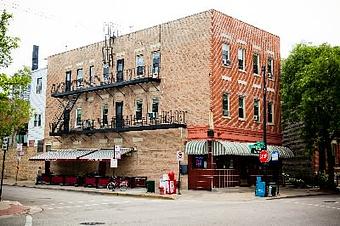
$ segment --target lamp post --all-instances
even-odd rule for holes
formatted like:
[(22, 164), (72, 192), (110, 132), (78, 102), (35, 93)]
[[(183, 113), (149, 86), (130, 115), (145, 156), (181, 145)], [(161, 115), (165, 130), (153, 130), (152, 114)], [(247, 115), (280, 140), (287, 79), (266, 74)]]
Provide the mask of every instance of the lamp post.
[(0, 201), (2, 201), (2, 195), (3, 181), (5, 165), (5, 161), (6, 153), (8, 149), (9, 142), (9, 138), (8, 137), (4, 137), (2, 140), (2, 148), (4, 152), (3, 157), (2, 168), (1, 177), (0, 194)]
[(267, 91), (266, 82), (266, 66), (264, 66), (262, 67), (263, 81), (263, 112), (264, 110), (263, 117), (263, 137), (264, 147), (266, 151), (267, 149), (266, 131), (267, 129), (267, 106), (266, 95)]

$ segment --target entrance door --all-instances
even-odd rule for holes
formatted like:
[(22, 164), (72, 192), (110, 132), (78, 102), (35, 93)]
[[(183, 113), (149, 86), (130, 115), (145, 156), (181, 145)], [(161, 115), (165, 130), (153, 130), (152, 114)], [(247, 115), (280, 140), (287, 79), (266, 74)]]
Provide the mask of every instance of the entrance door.
[(71, 78), (71, 71), (67, 71), (69, 72), (66, 72), (65, 85), (65, 91), (70, 91), (71, 89), (71, 81), (72, 83)]
[(116, 102), (116, 128), (121, 128), (123, 125), (123, 102)]
[(105, 176), (106, 172), (106, 162), (104, 161), (99, 161), (98, 170), (99, 177), (100, 176)]

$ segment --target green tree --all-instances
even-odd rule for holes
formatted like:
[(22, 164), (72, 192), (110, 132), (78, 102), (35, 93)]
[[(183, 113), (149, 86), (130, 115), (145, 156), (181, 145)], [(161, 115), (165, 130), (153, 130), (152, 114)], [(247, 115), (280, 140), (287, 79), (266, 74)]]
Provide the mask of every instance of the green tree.
[[(23, 126), (28, 122), (30, 114), (30, 107), (29, 102), (22, 99), (21, 94), (28, 86), (31, 81), (31, 73), (29, 67), (24, 67), (24, 68), (15, 73), (13, 76), (9, 76), (4, 73), (0, 72), (0, 138), (10, 135), (16, 132)], [(7, 68), (12, 61), (11, 54), (12, 50), (18, 47), (19, 40), (20, 39), (8, 36), (7, 31), (8, 31), (9, 21), (13, 16), (5, 11), (3, 11), (1, 15), (0, 26), (0, 69)]]
[(334, 186), (334, 171), (335, 159), (331, 147), (331, 141), (339, 135), (340, 125), (340, 47), (335, 47), (325, 44), (318, 46), (314, 46), (303, 44), (298, 44), (292, 51), (287, 59), (283, 61), (282, 72), (282, 88), (281, 88), (283, 104), (282, 105), (284, 122), (288, 123), (299, 122), (305, 123), (302, 130), (308, 149), (312, 151), (317, 147), (319, 151), (320, 163), (319, 167), (322, 173), (325, 169), (327, 155), (328, 186)]

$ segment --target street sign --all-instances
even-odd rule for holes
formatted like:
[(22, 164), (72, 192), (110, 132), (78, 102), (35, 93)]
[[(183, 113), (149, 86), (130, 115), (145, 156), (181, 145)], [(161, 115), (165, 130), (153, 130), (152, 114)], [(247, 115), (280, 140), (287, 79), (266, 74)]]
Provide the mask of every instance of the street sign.
[(110, 161), (110, 167), (113, 168), (117, 168), (118, 166), (118, 160), (117, 159), (113, 159), (113, 157)]
[(274, 150), (271, 154), (271, 160), (274, 161), (278, 161), (279, 159), (279, 152), (275, 150), (275, 152)]
[(4, 137), (2, 141), (2, 148), (3, 150), (7, 150), (8, 149), (9, 137)]
[(182, 151), (177, 151), (177, 161), (183, 161), (184, 159), (184, 155)]
[(269, 154), (267, 150), (262, 150), (259, 155), (259, 159), (261, 163), (265, 163), (269, 161)]
[(256, 154), (260, 153), (260, 151), (265, 149), (265, 143), (263, 141), (259, 141), (254, 144), (249, 145), (250, 150), (251, 148), (251, 153)]
[(115, 159), (121, 159), (121, 146), (119, 145), (115, 145)]

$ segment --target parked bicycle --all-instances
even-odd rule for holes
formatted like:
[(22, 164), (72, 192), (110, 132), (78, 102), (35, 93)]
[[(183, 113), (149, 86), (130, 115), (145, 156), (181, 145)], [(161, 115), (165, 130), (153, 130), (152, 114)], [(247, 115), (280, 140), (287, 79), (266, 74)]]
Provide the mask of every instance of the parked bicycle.
[(128, 180), (124, 178), (113, 176), (111, 180), (107, 185), (107, 189), (113, 191), (115, 191), (115, 189), (119, 188), (121, 192), (122, 191), (126, 191), (128, 187)]

